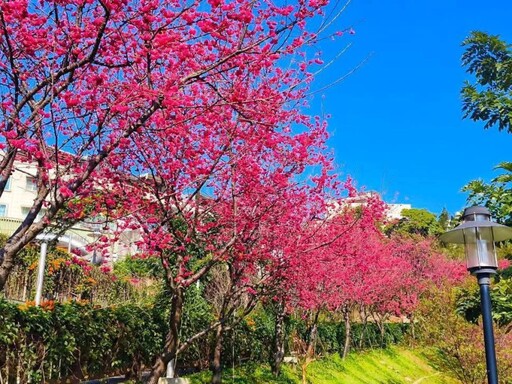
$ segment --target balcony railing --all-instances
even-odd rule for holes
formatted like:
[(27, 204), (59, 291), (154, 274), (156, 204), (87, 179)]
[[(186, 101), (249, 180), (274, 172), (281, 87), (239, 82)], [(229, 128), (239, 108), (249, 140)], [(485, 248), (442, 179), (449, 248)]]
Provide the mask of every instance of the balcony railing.
[[(67, 248), (68, 252), (75, 250), (79, 250), (82, 255), (90, 257), (92, 253), (86, 249), (86, 246), (93, 243), (99, 239), (100, 235), (113, 239), (114, 235), (112, 229), (105, 229), (98, 224), (81, 224), (79, 223), (59, 236), (59, 245), (63, 248)], [(127, 230), (120, 234), (120, 237), (109, 245), (109, 254), (115, 256), (111, 261), (115, 261), (119, 256), (123, 257), (129, 254), (134, 254), (140, 252), (136, 243), (140, 238), (139, 231)], [(12, 235), (22, 222), (21, 219), (5, 217), (0, 217), (0, 233), (8, 236)], [(52, 237), (51, 233), (60, 233), (59, 227), (55, 227), (53, 232), (51, 226), (45, 231), (46, 235), (39, 235), (39, 239), (46, 238), (47, 240)]]
[[(67, 244), (69, 249), (74, 248), (82, 248), (91, 243), (95, 240), (95, 232), (89, 229), (81, 228), (78, 225), (67, 230), (63, 235), (59, 237), (59, 241)], [(0, 217), (0, 233), (8, 236), (12, 235), (21, 224), (23, 220), (15, 218), (4, 217)], [(58, 228), (55, 228), (55, 232), (59, 232)], [(50, 230), (51, 233), (51, 227)]]

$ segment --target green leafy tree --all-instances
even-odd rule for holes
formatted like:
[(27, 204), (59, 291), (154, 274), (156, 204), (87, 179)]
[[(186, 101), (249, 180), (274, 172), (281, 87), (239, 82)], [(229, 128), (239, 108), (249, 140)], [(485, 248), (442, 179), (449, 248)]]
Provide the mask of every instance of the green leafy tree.
[[(494, 321), (500, 326), (505, 327), (508, 331), (512, 331), (512, 266), (499, 273), (496, 283), (492, 286), (491, 295), (493, 314)], [(478, 287), (473, 286), (470, 288), (464, 288), (459, 290), (457, 295), (456, 306), (457, 313), (463, 316), (470, 322), (476, 323), (481, 315), (480, 299)]]
[[(466, 82), (462, 90), (464, 118), (468, 117), (475, 121), (485, 122), (485, 129), (495, 126), (500, 130), (505, 130), (512, 134), (512, 46), (497, 36), (474, 30), (462, 44), (466, 49), (462, 57), (462, 63), (467, 68), (467, 72), (475, 76), (476, 83)], [(506, 225), (512, 225), (512, 162), (502, 162), (495, 167), (506, 172), (487, 183), (480, 179), (474, 180), (465, 185), (462, 190), (469, 193), (467, 201), (471, 204), (486, 206), (497, 221)], [(510, 252), (506, 251), (506, 257)]]
[(446, 208), (443, 208), (442, 212), (439, 214), (438, 219), (439, 226), (444, 230), (447, 230), (450, 225), (451, 219), (450, 215)]
[(474, 30), (462, 43), (465, 51), (462, 57), (462, 64), (467, 68), (467, 72), (476, 77), (475, 82), (466, 82), (462, 90), (464, 118), (468, 117), (475, 121), (485, 122), (485, 129), (495, 126), (500, 130), (505, 130), (512, 134), (512, 54), (511, 45), (501, 39), (497, 36)]
[(405, 209), (401, 212), (402, 218), (398, 221), (389, 225), (385, 230), (388, 235), (394, 232), (406, 235), (434, 236), (443, 232), (443, 228), (438, 221), (436, 215), (424, 209), (416, 209)]
[(151, 278), (162, 279), (164, 272), (164, 270), (159, 259), (149, 257), (145, 258), (128, 256), (127, 257), (113, 265), (114, 272), (117, 277), (134, 278)]
[(503, 162), (494, 168), (506, 171), (505, 173), (493, 179), (490, 183), (485, 183), (482, 179), (473, 180), (463, 187), (462, 192), (469, 192), (468, 203), (476, 205), (484, 205), (489, 209), (494, 219), (506, 225), (512, 225), (512, 162)]

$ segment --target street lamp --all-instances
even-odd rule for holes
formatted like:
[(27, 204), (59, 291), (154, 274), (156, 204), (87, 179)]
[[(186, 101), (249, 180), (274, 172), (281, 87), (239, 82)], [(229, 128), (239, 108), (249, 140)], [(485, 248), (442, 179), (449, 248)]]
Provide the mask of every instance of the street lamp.
[(38, 263), (38, 270), (36, 286), (35, 305), (40, 307), (42, 299), (45, 269), (47, 249), (48, 244), (47, 241), (42, 241), (40, 248), (40, 255)]
[(477, 206), (466, 208), (463, 214), (463, 223), (440, 236), (440, 240), (446, 243), (453, 243), (464, 244), (465, 248), (467, 268), (471, 274), (476, 276), (480, 287), (481, 305), (483, 322), (488, 384), (498, 384), (497, 369), (495, 350), (489, 285), (491, 275), (496, 273), (498, 266), (495, 247), (495, 242), (502, 241), (512, 238), (512, 228), (491, 221), (491, 216), (488, 208)]
[(56, 235), (49, 233), (40, 234), (35, 238), (41, 241), (40, 250), (40, 256), (38, 262), (38, 272), (37, 276), (36, 285), (35, 306), (40, 306), (42, 300), (44, 279), (46, 263), (46, 259), (48, 243), (53, 241), (56, 239)]

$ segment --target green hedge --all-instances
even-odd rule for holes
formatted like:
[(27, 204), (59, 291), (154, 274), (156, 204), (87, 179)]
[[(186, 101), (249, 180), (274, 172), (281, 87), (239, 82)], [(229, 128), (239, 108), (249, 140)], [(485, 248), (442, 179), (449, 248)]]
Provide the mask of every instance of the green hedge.
[[(382, 334), (377, 324), (370, 322), (365, 325), (361, 323), (353, 323), (351, 326), (351, 350), (361, 350), (375, 348), (385, 348), (390, 345), (399, 343), (402, 341), (409, 330), (409, 324), (397, 323), (384, 323), (384, 334)], [(318, 336), (316, 352), (321, 354), (340, 353), (343, 351), (345, 336), (345, 327), (343, 322), (320, 322), (318, 325)]]
[(62, 304), (51, 302), (44, 302), (40, 308), (29, 304), (16, 305), (0, 300), (0, 372), (3, 382), (12, 382), (18, 378), (21, 382), (34, 383), (65, 379), (75, 381), (86, 378), (102, 377), (115, 374), (139, 374), (143, 366), (151, 363), (151, 359), (161, 349), (162, 337), (149, 308), (127, 305), (105, 308), (96, 308), (88, 304), (73, 302)]
[[(223, 346), (223, 364), (230, 367), (233, 363), (236, 365), (247, 362), (256, 363), (267, 363), (272, 357), (272, 350), (274, 331), (274, 316), (271, 311), (260, 308), (243, 321), (233, 330), (226, 333)], [(385, 348), (391, 345), (400, 343), (410, 331), (410, 325), (405, 323), (385, 323), (383, 335), (376, 323), (368, 322), (367, 324), (355, 323), (351, 325), (351, 351), (375, 348)], [(318, 333), (316, 345), (316, 353), (322, 355), (336, 353), (342, 353), (345, 339), (345, 327), (343, 322), (321, 321), (318, 324)], [(309, 334), (307, 324), (301, 317), (293, 316), (286, 321), (287, 339), (286, 353), (297, 352), (305, 352), (296, 349), (305, 347)]]
[[(41, 307), (35, 307), (32, 302), (18, 305), (0, 299), (0, 373), (2, 382), (38, 383), (52, 381), (76, 381), (89, 378), (98, 378), (121, 374), (136, 377), (144, 368), (150, 366), (153, 359), (161, 350), (167, 327), (168, 295), (164, 290), (152, 306), (123, 305), (100, 308), (84, 302), (58, 303), (46, 300)], [(271, 359), (274, 330), (274, 313), (261, 307), (225, 334), (223, 349), (223, 364), (265, 363)], [(383, 347), (401, 341), (408, 330), (407, 324), (385, 324), (385, 332), (383, 337), (375, 323), (352, 325), (352, 349)], [(204, 300), (200, 289), (191, 289), (187, 294), (181, 337), (185, 340), (212, 321), (211, 310)], [(342, 353), (345, 334), (343, 322), (321, 321), (318, 326), (317, 354)], [(211, 351), (211, 335), (195, 341), (186, 352), (178, 356), (178, 370), (182, 372), (206, 369)], [(288, 353), (304, 346), (308, 335), (306, 323), (298, 316), (287, 319)]]

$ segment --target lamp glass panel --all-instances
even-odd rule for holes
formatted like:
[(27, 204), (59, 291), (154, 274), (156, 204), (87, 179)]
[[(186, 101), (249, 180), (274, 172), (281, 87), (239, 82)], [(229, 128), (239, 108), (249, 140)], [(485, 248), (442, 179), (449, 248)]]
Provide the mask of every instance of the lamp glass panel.
[(477, 242), (478, 246), (478, 250), (480, 261), (480, 266), (487, 266), (496, 268), (498, 267), (497, 262), (494, 239), (492, 229), (492, 227), (481, 227), (477, 229), (477, 234), (478, 240)]
[(468, 228), (463, 230), (464, 232), (464, 243), (466, 255), (467, 270), (468, 269), (474, 268), (479, 266), (479, 262), (477, 242), (476, 233), (476, 228)]
[(473, 220), (476, 221), (489, 221), (490, 219), (489, 215), (485, 214), (475, 214)]
[(487, 227), (481, 228), (469, 228), (464, 230), (464, 234), (466, 255), (467, 267), (468, 269), (484, 267), (488, 267), (497, 268), (497, 262), (492, 229)]

